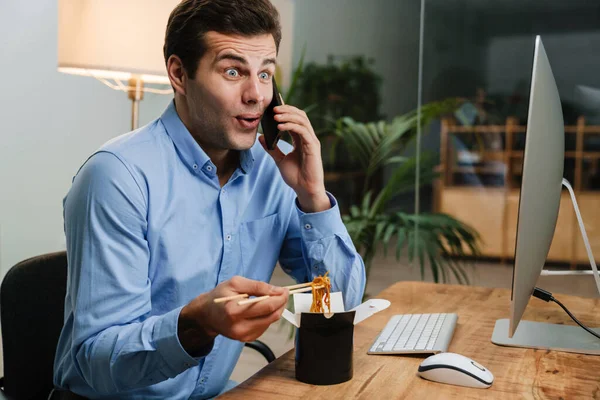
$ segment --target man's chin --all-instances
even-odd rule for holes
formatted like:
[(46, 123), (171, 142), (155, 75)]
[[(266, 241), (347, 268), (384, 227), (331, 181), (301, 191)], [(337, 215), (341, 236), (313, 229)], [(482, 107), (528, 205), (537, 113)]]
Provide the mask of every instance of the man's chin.
[(238, 134), (234, 135), (229, 142), (230, 146), (228, 147), (232, 150), (242, 151), (250, 149), (255, 143), (257, 139), (257, 132), (250, 133)]

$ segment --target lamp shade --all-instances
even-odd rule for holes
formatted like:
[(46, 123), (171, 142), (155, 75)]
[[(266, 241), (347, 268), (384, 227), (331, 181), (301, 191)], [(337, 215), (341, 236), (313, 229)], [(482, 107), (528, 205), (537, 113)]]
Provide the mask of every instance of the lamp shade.
[[(62, 72), (83, 75), (90, 75), (101, 78), (128, 80), (134, 75), (138, 75), (144, 82), (169, 84), (163, 54), (163, 45), (168, 17), (180, 0), (58, 0), (58, 70)], [(293, 0), (271, 0), (280, 12), (284, 38), (279, 53), (284, 84), (289, 83), (292, 58), (291, 46), (293, 31)]]
[(140, 75), (145, 82), (154, 83), (169, 83), (166, 72), (162, 49), (167, 22), (171, 11), (180, 0), (59, 0), (58, 17), (58, 69), (62, 72), (94, 76), (104, 78), (129, 79), (133, 74)]
[(291, 77), (293, 69), (293, 56), (294, 22), (295, 0), (271, 0), (271, 3), (277, 8), (280, 15), (280, 20), (282, 31), (282, 38), (279, 49), (277, 59), (279, 69), (281, 73), (281, 77), (277, 76), (279, 78), (278, 85), (281, 89), (287, 87), (291, 84)]

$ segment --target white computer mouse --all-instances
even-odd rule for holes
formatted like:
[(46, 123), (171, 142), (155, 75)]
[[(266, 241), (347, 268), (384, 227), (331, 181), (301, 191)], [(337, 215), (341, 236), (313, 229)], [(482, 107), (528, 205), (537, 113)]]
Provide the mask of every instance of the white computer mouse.
[(425, 379), (437, 382), (461, 386), (480, 388), (487, 388), (492, 385), (494, 378), (493, 374), (485, 367), (467, 357), (454, 353), (439, 353), (426, 358), (420, 365), (418, 369), (418, 375)]

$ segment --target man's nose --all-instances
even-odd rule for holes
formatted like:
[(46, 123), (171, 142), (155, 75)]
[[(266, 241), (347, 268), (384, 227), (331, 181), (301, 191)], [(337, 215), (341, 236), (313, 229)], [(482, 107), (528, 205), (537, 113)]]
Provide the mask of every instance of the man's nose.
[(266, 85), (260, 82), (260, 80), (256, 77), (247, 81), (244, 87), (243, 96), (243, 102), (247, 104), (259, 104), (263, 102), (265, 97), (263, 93)]

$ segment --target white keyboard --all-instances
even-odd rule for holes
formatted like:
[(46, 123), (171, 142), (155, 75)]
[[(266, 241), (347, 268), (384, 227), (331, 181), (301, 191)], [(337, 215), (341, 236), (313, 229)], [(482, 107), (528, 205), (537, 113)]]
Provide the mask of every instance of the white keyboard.
[(435, 353), (446, 352), (453, 335), (458, 317), (457, 314), (443, 313), (437, 314), (411, 314), (397, 315), (393, 316), (380, 334), (375, 340), (367, 354), (404, 354)]

